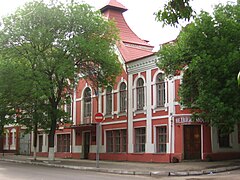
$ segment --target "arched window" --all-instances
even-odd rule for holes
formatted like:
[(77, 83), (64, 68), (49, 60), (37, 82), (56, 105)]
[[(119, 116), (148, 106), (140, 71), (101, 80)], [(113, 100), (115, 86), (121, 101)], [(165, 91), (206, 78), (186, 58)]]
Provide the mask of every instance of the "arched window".
[(137, 81), (136, 91), (137, 99), (137, 110), (142, 110), (145, 104), (144, 99), (144, 82), (142, 78), (139, 78)]
[(106, 114), (109, 115), (112, 113), (112, 87), (108, 86), (106, 92)]
[(156, 81), (156, 106), (159, 107), (164, 107), (165, 101), (165, 86), (164, 77), (162, 73), (159, 73), (156, 78), (157, 78)]
[(119, 97), (120, 101), (119, 103), (120, 107), (120, 112), (126, 112), (127, 102), (127, 98), (126, 85), (123, 81), (120, 85), (120, 99)]
[(90, 117), (91, 115), (91, 90), (90, 88), (86, 88), (84, 92), (83, 99), (83, 104), (84, 102), (83, 108), (83, 112), (84, 110), (83, 115), (85, 117)]

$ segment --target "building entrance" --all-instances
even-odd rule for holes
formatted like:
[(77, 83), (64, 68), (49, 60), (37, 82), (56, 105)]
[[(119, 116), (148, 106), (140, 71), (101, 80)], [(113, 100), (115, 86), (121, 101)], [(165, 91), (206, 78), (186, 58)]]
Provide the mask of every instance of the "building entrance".
[(184, 125), (184, 159), (186, 160), (201, 159), (201, 126), (199, 125)]
[(83, 157), (84, 159), (88, 159), (88, 156), (90, 148), (90, 132), (84, 132), (84, 136), (82, 137), (84, 137), (83, 152)]

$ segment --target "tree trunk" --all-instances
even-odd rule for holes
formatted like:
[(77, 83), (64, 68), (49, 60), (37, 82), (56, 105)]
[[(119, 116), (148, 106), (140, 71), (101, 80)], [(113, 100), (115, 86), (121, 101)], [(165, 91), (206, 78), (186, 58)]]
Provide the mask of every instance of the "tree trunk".
[(54, 140), (56, 127), (57, 117), (57, 113), (56, 115), (57, 110), (57, 106), (53, 105), (52, 107), (51, 118), (51, 126), (48, 139), (49, 139), (49, 150), (48, 159), (49, 161), (53, 161), (55, 160), (54, 149), (54, 144), (55, 146)]
[(3, 125), (0, 125), (0, 152), (2, 152), (3, 154), (4, 142), (3, 144), (4, 140), (3, 137), (4, 139), (3, 135), (4, 127)]
[(34, 126), (33, 135), (34, 136), (33, 139), (33, 141), (34, 152), (33, 157), (35, 161), (37, 158), (36, 154), (37, 152), (37, 140), (38, 128), (37, 130), (38, 126), (37, 128), (37, 122)]

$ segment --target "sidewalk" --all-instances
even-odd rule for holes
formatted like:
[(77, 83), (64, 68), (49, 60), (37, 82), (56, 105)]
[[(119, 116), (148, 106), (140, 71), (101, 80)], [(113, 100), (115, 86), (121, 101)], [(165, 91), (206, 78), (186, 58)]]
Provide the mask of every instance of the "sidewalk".
[(96, 168), (96, 161), (91, 160), (69, 159), (64, 159), (56, 158), (54, 162), (50, 162), (46, 157), (37, 157), (37, 161), (34, 161), (32, 156), (14, 155), (10, 154), (6, 154), (3, 158), (0, 154), (0, 161), (6, 161), (20, 163), (26, 163), (36, 165), (40, 165), (57, 167), (75, 169), (87, 171), (91, 171), (109, 173), (122, 174), (135, 175), (158, 176), (181, 176), (196, 175), (209, 174), (227, 171), (238, 169), (240, 169), (240, 159), (231, 160), (225, 161), (205, 162), (199, 161), (185, 161), (178, 163), (152, 163), (130, 162), (103, 161), (99, 161), (99, 168)]

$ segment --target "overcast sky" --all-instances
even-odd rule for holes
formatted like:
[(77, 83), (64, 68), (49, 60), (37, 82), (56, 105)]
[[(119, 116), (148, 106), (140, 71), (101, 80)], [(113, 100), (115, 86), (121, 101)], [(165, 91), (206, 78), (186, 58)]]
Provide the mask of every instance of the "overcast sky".
[[(176, 38), (180, 30), (173, 27), (165, 27), (163, 28), (161, 23), (155, 21), (155, 17), (153, 14), (162, 7), (168, 0), (116, 0), (123, 4), (128, 10), (124, 14), (126, 20), (131, 29), (141, 38), (150, 41), (150, 44), (155, 46), (155, 50), (157, 50), (160, 44), (167, 42)], [(22, 6), (25, 3), (32, 0), (0, 0), (0, 15), (1, 17), (15, 11), (18, 6)], [(228, 1), (235, 2), (238, 0), (193, 0), (192, 4), (194, 9), (198, 12), (202, 9), (206, 11), (211, 12), (215, 4), (221, 3), (226, 4)], [(89, 4), (97, 9), (99, 9), (105, 5), (110, 1), (108, 0), (84, 0), (84, 2)], [(63, 1), (68, 1), (66, 0), (60, 0)], [(77, 1), (82, 2), (82, 0)], [(44, 0), (47, 1), (49, 0)]]

